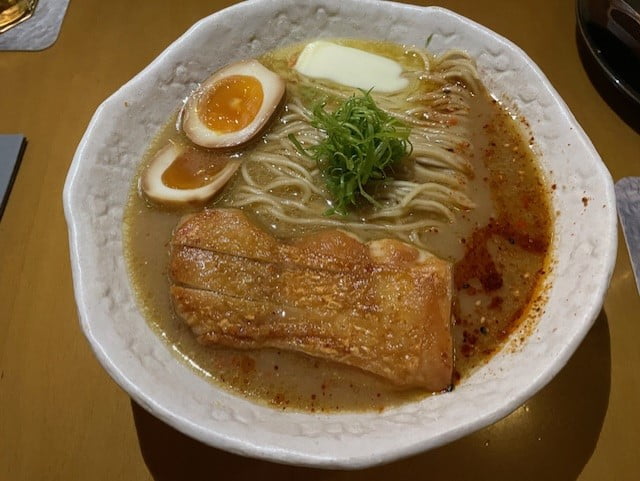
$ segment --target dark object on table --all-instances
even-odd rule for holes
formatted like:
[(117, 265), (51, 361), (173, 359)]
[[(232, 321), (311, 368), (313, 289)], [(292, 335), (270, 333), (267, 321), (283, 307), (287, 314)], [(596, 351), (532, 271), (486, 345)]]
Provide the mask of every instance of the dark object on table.
[(576, 12), (577, 18), (577, 38), (580, 55), (589, 77), (607, 103), (635, 130), (640, 131), (640, 0), (578, 0)]
[(9, 195), (10, 191), (18, 169), (22, 155), (26, 146), (26, 138), (22, 135), (14, 134), (12, 135), (0, 135), (0, 218), (2, 217)]

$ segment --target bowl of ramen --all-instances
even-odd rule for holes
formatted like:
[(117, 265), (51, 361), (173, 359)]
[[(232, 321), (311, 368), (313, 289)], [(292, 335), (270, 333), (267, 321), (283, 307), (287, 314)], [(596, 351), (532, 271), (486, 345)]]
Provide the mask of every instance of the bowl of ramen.
[(506, 416), (541, 388), (566, 364), (599, 313), (615, 260), (616, 226), (612, 180), (587, 137), (543, 74), (519, 48), (486, 28), (447, 10), (359, 0), (306, 2), (282, 0), (245, 2), (201, 20), (98, 108), (76, 152), (64, 190), (76, 298), (82, 327), (102, 366), (137, 403), (175, 428), (207, 444), (239, 454), (307, 466), (357, 468), (387, 462), (447, 443)]

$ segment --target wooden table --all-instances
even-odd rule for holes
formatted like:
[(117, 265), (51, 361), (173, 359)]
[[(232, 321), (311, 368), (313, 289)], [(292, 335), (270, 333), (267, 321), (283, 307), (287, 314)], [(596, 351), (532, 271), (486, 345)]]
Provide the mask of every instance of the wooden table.
[[(624, 241), (620, 235), (617, 264), (604, 307), (594, 326), (567, 366), (545, 389), (510, 416), (488, 428), (442, 448), (397, 463), (355, 473), (308, 470), (246, 459), (208, 448), (181, 435), (138, 408), (99, 366), (80, 330), (72, 290), (66, 229), (61, 200), (63, 183), (76, 146), (96, 106), (152, 60), (195, 21), (228, 5), (221, 0), (141, 0), (85, 0), (71, 3), (57, 44), (42, 52), (0, 52), (0, 133), (23, 133), (30, 139), (0, 229), (0, 480), (146, 480), (155, 480), (210, 479), (218, 475), (241, 479), (397, 479), (640, 480), (640, 306)], [(574, 2), (567, 0), (479, 1), (443, 0), (441, 4), (495, 30), (521, 46), (544, 71), (589, 135), (615, 179), (640, 174), (640, 136), (605, 103), (588, 78), (578, 56), (575, 35)]]

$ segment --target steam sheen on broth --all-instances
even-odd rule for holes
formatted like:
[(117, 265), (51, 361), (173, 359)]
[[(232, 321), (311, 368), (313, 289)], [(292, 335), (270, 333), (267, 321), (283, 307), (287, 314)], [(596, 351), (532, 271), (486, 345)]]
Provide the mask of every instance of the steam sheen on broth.
[[(363, 241), (393, 237), (427, 250), (454, 264), (453, 328), (456, 382), (500, 349), (511, 332), (528, 316), (547, 270), (552, 221), (546, 187), (529, 143), (507, 111), (488, 94), (478, 79), (473, 61), (463, 52), (453, 51), (436, 57), (423, 50), (394, 44), (356, 40), (339, 40), (335, 42), (394, 59), (402, 66), (409, 81), (407, 89), (389, 94), (371, 93), (378, 106), (412, 127), (413, 154), (393, 170), (393, 180), (373, 187), (381, 207), (362, 205), (345, 217), (323, 215), (331, 201), (316, 164), (298, 153), (287, 136), (292, 132), (307, 146), (321, 139), (323, 134), (308, 124), (313, 104), (324, 99), (329, 109), (358, 91), (335, 84), (308, 79), (291, 68), (303, 47), (299, 45), (273, 51), (258, 59), (264, 66), (280, 75), (287, 83), (283, 109), (257, 140), (235, 151), (241, 165), (232, 180), (205, 207), (240, 207), (256, 224), (277, 237), (287, 239), (329, 228), (340, 228), (357, 235)], [(169, 208), (151, 204), (139, 193), (135, 179), (125, 217), (125, 246), (131, 279), (146, 319), (178, 356), (205, 377), (251, 399), (281, 408), (323, 411), (380, 409), (429, 394), (417, 389), (400, 390), (384, 380), (354, 368), (292, 352), (269, 349), (250, 351), (200, 346), (186, 324), (175, 315), (168, 292), (170, 283), (167, 271), (170, 235), (182, 216), (203, 207)], [(172, 117), (154, 141), (141, 164), (140, 173), (167, 141), (194, 148)]]

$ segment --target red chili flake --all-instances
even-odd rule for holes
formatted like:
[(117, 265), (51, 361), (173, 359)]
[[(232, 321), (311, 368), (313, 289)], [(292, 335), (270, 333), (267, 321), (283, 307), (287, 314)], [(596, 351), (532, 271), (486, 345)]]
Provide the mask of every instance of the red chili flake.
[(494, 271), (487, 273), (489, 274), (480, 277), (480, 281), (482, 285), (486, 291), (493, 291), (499, 289), (503, 284), (502, 276), (498, 272)]
[(461, 347), (461, 354), (465, 357), (470, 357), (473, 352), (473, 347), (467, 344), (463, 344)]
[(492, 298), (490, 303), (488, 307), (490, 308), (488, 309), (498, 309), (503, 303), (503, 298), (499, 296), (496, 296)]

